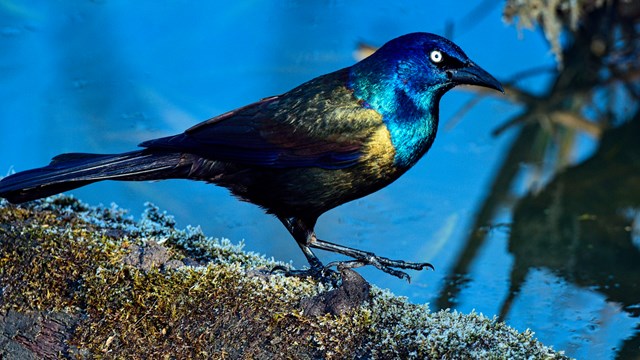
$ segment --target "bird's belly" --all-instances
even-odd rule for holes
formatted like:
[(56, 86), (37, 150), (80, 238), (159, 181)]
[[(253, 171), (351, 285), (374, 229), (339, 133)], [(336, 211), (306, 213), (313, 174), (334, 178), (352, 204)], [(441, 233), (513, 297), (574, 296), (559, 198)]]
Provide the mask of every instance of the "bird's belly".
[(246, 186), (239, 187), (235, 185), (227, 186), (236, 195), (245, 200), (256, 204), (264, 208), (269, 212), (284, 216), (299, 216), (305, 214), (318, 216), (326, 211), (352, 200), (365, 196), (384, 187), (393, 181), (397, 177), (390, 177), (388, 172), (371, 173), (365, 166), (355, 166), (349, 169), (331, 170), (316, 168), (284, 169), (274, 170), (254, 170), (250, 172), (251, 181), (245, 182)]
[(284, 216), (298, 216), (306, 214), (318, 216), (324, 212), (345, 203), (372, 193), (388, 185), (400, 176), (407, 169), (399, 169), (394, 162), (395, 151), (391, 143), (389, 134), (385, 127), (376, 132), (367, 145), (359, 163), (348, 168), (340, 169), (325, 169), (314, 167), (279, 169), (249, 167), (239, 168), (234, 171), (224, 171), (225, 175), (210, 181), (229, 188), (233, 194), (246, 201), (259, 205), (269, 212)]

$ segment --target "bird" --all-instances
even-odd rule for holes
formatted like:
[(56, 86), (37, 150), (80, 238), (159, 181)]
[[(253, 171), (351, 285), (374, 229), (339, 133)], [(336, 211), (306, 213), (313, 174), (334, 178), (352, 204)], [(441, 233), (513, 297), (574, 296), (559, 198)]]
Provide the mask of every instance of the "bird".
[[(318, 238), (314, 229), (319, 217), (331, 209), (384, 188), (410, 169), (432, 146), (437, 132), (440, 99), (449, 90), (459, 85), (476, 85), (505, 93), (499, 81), (475, 63), (454, 42), (435, 34), (418, 32), (403, 35), (389, 41), (368, 57), (350, 66), (315, 78), (279, 95), (268, 97), (197, 124), (180, 134), (144, 141), (138, 150), (115, 154), (66, 153), (56, 156), (44, 167), (15, 173), (0, 180), (0, 196), (12, 203), (22, 203), (67, 191), (103, 180), (139, 181), (171, 179), (187, 179), (207, 182), (226, 188), (240, 200), (252, 203), (278, 218), (290, 233), (308, 261), (309, 269), (289, 270), (287, 274), (323, 277), (330, 266), (356, 267), (371, 265), (391, 275), (409, 280), (409, 275), (404, 270), (420, 270), (433, 267), (430, 263), (394, 260)], [(341, 254), (351, 259), (324, 265), (315, 253), (314, 248)]]

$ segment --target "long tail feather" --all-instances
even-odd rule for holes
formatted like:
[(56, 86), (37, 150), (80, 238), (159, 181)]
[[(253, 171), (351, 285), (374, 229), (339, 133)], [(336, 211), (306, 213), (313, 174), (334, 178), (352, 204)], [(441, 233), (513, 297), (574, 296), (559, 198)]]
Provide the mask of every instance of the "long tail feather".
[(182, 177), (187, 171), (181, 159), (181, 154), (168, 152), (151, 152), (143, 150), (119, 154), (93, 154), (77, 153), (63, 154), (55, 157), (48, 166), (17, 173), (0, 180), (0, 196), (14, 203), (19, 203), (45, 197), (76, 188), (95, 182), (105, 180), (128, 180), (132, 181), (153, 180)]

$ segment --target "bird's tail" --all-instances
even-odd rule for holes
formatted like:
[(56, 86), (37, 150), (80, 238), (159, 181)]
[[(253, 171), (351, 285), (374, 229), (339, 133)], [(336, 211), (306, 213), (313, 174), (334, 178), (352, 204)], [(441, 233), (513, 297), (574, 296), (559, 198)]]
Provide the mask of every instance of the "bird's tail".
[(180, 153), (164, 152), (149, 152), (147, 149), (120, 154), (97, 154), (75, 153), (64, 154), (54, 157), (48, 166), (17, 173), (0, 180), (0, 196), (13, 203), (19, 203), (49, 196), (80, 187), (95, 182), (105, 180), (131, 180), (135, 181), (179, 178), (189, 171), (182, 162)]

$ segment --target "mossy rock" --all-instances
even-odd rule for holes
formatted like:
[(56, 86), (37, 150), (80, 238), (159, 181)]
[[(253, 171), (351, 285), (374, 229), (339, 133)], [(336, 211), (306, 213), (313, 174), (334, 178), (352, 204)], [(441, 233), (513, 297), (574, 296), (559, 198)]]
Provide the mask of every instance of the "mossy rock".
[[(225, 358), (277, 359), (410, 358), (529, 358), (558, 359), (566, 357), (539, 343), (528, 330), (521, 333), (500, 322), (475, 313), (467, 314), (445, 311), (431, 313), (426, 305), (418, 305), (367, 284), (354, 272), (346, 271), (343, 285), (335, 289), (314, 280), (271, 274), (269, 269), (282, 264), (253, 253), (243, 252), (241, 245), (206, 237), (198, 228), (176, 229), (172, 218), (150, 204), (139, 222), (119, 208), (90, 207), (70, 197), (59, 196), (20, 206), (0, 202), (0, 358)], [(338, 305), (331, 302), (341, 298)]]

